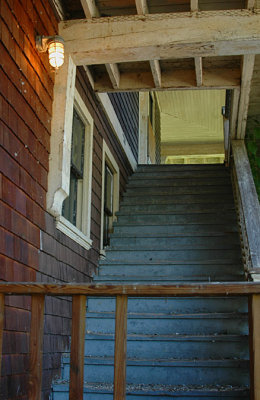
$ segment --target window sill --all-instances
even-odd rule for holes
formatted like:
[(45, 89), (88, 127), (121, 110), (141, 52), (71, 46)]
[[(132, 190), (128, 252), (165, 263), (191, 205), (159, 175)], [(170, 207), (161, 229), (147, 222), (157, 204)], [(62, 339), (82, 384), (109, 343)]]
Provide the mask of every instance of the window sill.
[(62, 232), (76, 242), (86, 249), (88, 250), (91, 248), (92, 244), (92, 240), (81, 232), (80, 230), (68, 221), (68, 220), (61, 216), (60, 216), (56, 218), (56, 228)]

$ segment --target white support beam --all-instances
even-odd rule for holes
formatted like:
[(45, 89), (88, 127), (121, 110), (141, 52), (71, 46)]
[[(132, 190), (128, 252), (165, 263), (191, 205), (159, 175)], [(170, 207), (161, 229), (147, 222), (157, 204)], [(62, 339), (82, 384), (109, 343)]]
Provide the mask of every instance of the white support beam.
[(194, 12), (198, 11), (198, 0), (190, 0), (190, 9), (193, 13)]
[(202, 57), (195, 57), (194, 61), (195, 63), (195, 67), (196, 79), (197, 85), (198, 87), (202, 86), (203, 82), (203, 70), (202, 61)]
[(147, 14), (149, 13), (148, 4), (147, 6), (147, 1), (145, 0), (135, 0), (136, 8), (137, 10), (137, 14)]
[(249, 100), (251, 86), (252, 76), (253, 76), (255, 56), (253, 55), (244, 55), (242, 65), (241, 88), (241, 92), (240, 96), (238, 116), (237, 133), (237, 139), (244, 139), (246, 131), (247, 116), (248, 112)]
[(80, 0), (81, 2), (82, 7), (87, 18), (99, 17), (100, 15), (99, 11), (96, 5), (95, 0)]
[(161, 86), (161, 71), (160, 64), (158, 60), (150, 60), (151, 71), (152, 71), (153, 78), (155, 85), (156, 88), (160, 88)]
[(71, 54), (76, 65), (83, 65), (138, 61), (159, 59), (223, 56), (254, 54), (258, 54), (260, 47), (260, 10), (222, 10), (220, 11), (212, 11), (198, 12), (191, 18), (189, 13), (149, 14), (144, 17), (140, 15), (103, 18), (98, 18), (94, 20), (80, 20), (62, 21), (59, 26), (59, 32), (65, 41), (67, 53)]
[(108, 74), (112, 83), (113, 88), (115, 89), (119, 89), (120, 81), (120, 72), (118, 68), (117, 64), (105, 64)]
[(233, 89), (231, 104), (231, 108), (230, 127), (230, 133), (231, 139), (235, 139), (236, 135), (237, 122), (238, 116), (238, 111), (240, 94), (240, 90), (238, 87), (237, 89)]

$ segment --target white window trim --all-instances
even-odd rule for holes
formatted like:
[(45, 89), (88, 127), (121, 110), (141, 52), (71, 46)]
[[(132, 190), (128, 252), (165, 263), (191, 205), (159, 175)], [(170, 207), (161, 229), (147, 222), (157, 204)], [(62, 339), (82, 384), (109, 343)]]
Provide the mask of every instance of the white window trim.
[(105, 182), (105, 163), (107, 162), (112, 171), (114, 175), (113, 201), (113, 222), (117, 220), (116, 213), (119, 209), (119, 198), (120, 176), (120, 172), (119, 167), (104, 139), (103, 138), (102, 161), (102, 187), (101, 210), (101, 226), (100, 249), (100, 254), (105, 257), (105, 251), (103, 247), (103, 236), (104, 214), (104, 204)]
[[(63, 67), (55, 73), (55, 77), (52, 127), (51, 136), (51, 150), (49, 160), (48, 189), (47, 196), (47, 211), (56, 218), (56, 227), (65, 234), (85, 248), (90, 250), (92, 243), (90, 237), (91, 215), (92, 168), (93, 132), (94, 122), (84, 102), (75, 88), (76, 70), (76, 66), (70, 56), (65, 55), (65, 61)], [(83, 202), (89, 207), (83, 207), (83, 212), (82, 217), (84, 229), (81, 231), (62, 216), (62, 205), (64, 200), (69, 194), (71, 155), (71, 143), (72, 133), (73, 111), (74, 106), (81, 117), (88, 127), (88, 134), (86, 135), (87, 143), (85, 148), (87, 157), (84, 167), (84, 174), (87, 170), (86, 178), (86, 188), (83, 194)]]

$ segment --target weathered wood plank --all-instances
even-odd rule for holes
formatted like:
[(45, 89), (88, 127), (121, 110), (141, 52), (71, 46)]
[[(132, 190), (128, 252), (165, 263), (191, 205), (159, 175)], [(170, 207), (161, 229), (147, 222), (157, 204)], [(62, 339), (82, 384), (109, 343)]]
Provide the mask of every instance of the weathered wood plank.
[(251, 274), (254, 275), (254, 273), (259, 274), (260, 272), (260, 207), (253, 179), (244, 141), (240, 140), (232, 140), (232, 147), (235, 167), (242, 204), (245, 222), (248, 241), (251, 256), (252, 268)]
[(160, 88), (161, 86), (161, 71), (160, 64), (158, 60), (150, 60), (151, 71), (152, 71), (153, 78), (155, 85), (156, 88)]
[(1, 375), (2, 357), (2, 351), (3, 337), (4, 319), (4, 298), (5, 298), (4, 294), (0, 294), (0, 377)]
[(233, 89), (231, 105), (231, 109), (230, 126), (230, 133), (231, 139), (235, 139), (236, 133), (237, 122), (238, 116), (238, 112), (240, 93), (240, 89), (236, 88), (238, 89)]
[(31, 315), (30, 338), (29, 370), (28, 395), (29, 400), (39, 400), (41, 397), (42, 369), (43, 338), (44, 328), (44, 308), (45, 294), (35, 294), (32, 296)]
[(116, 298), (116, 309), (115, 332), (115, 340), (114, 373), (114, 400), (121, 400), (125, 399), (126, 389), (126, 364), (127, 342), (127, 295), (118, 295)]
[(253, 9), (255, 6), (256, 1), (254, 0), (247, 0), (246, 3), (246, 8), (249, 9)]
[(72, 400), (79, 399), (83, 399), (83, 391), (84, 369), (84, 352), (85, 330), (86, 308), (86, 295), (73, 295), (72, 312), (71, 342), (70, 365), (70, 382), (69, 399)]
[(254, 69), (255, 55), (244, 55), (243, 58), (242, 70), (241, 85), (241, 91), (240, 96), (238, 116), (237, 129), (237, 139), (244, 139), (246, 130), (247, 116), (249, 103), (249, 99), (251, 87), (251, 83)]
[(139, 96), (139, 145), (138, 160), (139, 164), (147, 164), (148, 144), (148, 126), (149, 104), (149, 93), (140, 93)]
[(125, 294), (129, 296), (192, 296), (231, 295), (237, 295), (260, 294), (260, 283), (252, 282), (230, 283), (208, 283), (194, 284), (172, 285), (104, 285), (82, 284), (54, 284), (28, 283), (0, 283), (0, 293), (13, 294), (21, 295), (22, 294), (41, 294), (58, 296), (63, 295), (65, 296), (77, 294), (91, 296), (101, 296)]
[(230, 124), (229, 119), (228, 119), (224, 117), (223, 125), (224, 131), (224, 139), (225, 157), (225, 165), (227, 166), (229, 165), (230, 155)]
[(260, 46), (260, 33), (259, 29), (260, 19), (260, 10), (222, 10), (220, 11), (213, 11), (197, 12), (192, 19), (189, 13), (155, 14), (113, 17), (105, 18), (64, 21), (59, 24), (59, 31), (66, 44), (66, 50), (73, 58), (77, 65), (99, 64), (161, 59), (219, 56), (249, 54), (258, 54)]
[(252, 336), (251, 337), (252, 342), (253, 374), (253, 385), (252, 385), (254, 393), (253, 396), (254, 400), (260, 400), (260, 378), (259, 380), (260, 374), (260, 295), (253, 295), (251, 302), (251, 320), (252, 324), (251, 331)]

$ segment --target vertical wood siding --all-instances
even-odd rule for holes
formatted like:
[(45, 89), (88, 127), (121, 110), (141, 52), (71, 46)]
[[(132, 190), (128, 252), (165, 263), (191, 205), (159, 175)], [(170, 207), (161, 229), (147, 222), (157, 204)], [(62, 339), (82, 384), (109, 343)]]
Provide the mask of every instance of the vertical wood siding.
[(139, 105), (139, 96), (138, 92), (121, 92), (117, 93), (108, 93), (110, 100), (114, 107), (117, 116), (119, 120), (128, 142), (130, 146), (136, 160), (138, 160), (138, 143)]
[[(102, 156), (102, 141), (104, 137), (120, 168), (120, 190), (121, 196), (128, 177), (132, 170), (115, 137), (99, 103), (86, 80), (84, 69), (79, 69), (77, 76), (77, 87), (94, 119), (93, 169), (92, 186), (91, 237), (93, 245), (89, 252), (56, 229), (53, 217), (46, 212), (46, 199), (50, 144), (54, 74), (49, 66), (46, 53), (39, 54), (35, 47), (35, 34), (53, 35), (57, 33), (57, 22), (47, 0), (1, 0), (0, 5), (0, 170), (1, 216), (0, 241), (1, 245), (0, 258), (0, 280), (5, 281), (80, 282), (89, 282), (96, 268), (99, 255), (101, 208)], [(28, 399), (28, 384), (26, 372), (28, 365), (28, 333), (30, 322), (30, 298), (14, 296), (6, 299), (5, 329), (3, 343), (4, 354), (0, 392), (3, 399)], [(71, 299), (49, 298), (46, 302), (43, 371), (43, 398), (48, 400), (52, 379), (59, 374), (61, 354), (68, 348), (71, 323)]]

